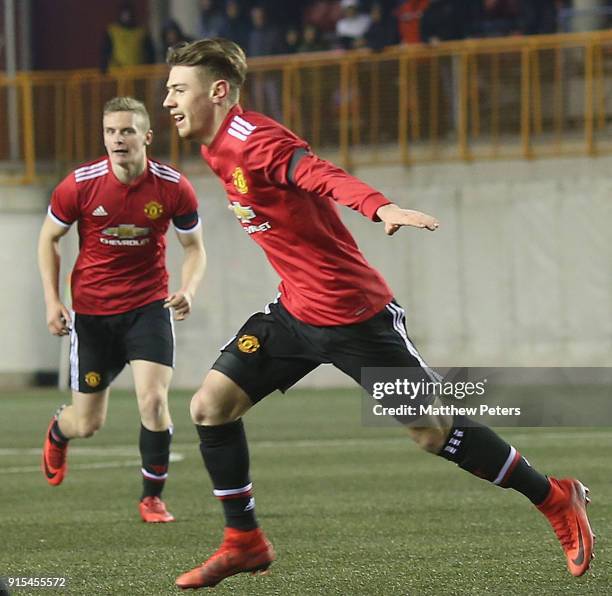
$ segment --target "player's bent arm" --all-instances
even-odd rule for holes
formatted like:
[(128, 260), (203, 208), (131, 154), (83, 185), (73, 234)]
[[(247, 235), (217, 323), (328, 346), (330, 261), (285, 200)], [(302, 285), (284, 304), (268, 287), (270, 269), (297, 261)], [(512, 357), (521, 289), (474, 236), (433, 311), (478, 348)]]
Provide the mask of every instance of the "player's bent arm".
[(205, 249), (200, 225), (193, 231), (187, 232), (181, 231), (177, 231), (177, 237), (184, 250), (184, 256), (181, 273), (181, 289), (169, 296), (165, 303), (166, 308), (173, 308), (175, 312), (175, 319), (180, 320), (184, 319), (190, 314), (192, 302), (198, 287), (204, 275), (207, 261)]
[(391, 203), (384, 195), (334, 164), (302, 149), (297, 149), (294, 153), (288, 168), (287, 176), (288, 182), (307, 192), (330, 198), (339, 203), (359, 212), (373, 221), (379, 221), (376, 212), (380, 207)]
[(360, 180), (331, 163), (303, 150), (297, 149), (293, 155), (287, 176), (290, 181), (303, 190), (332, 198), (336, 201), (360, 212), (374, 221), (383, 221), (385, 225), (385, 231), (388, 235), (392, 235), (402, 226), (411, 226), (433, 230), (437, 229), (439, 224), (434, 217), (418, 211), (403, 209), (393, 203), (382, 194)]
[(47, 216), (43, 224), (39, 235), (38, 250), (38, 265), (44, 292), (47, 314), (47, 324), (50, 332), (55, 335), (64, 335), (69, 332), (70, 314), (61, 301), (59, 294), (59, 284), (60, 262), (59, 240), (68, 232), (69, 227), (60, 225)]

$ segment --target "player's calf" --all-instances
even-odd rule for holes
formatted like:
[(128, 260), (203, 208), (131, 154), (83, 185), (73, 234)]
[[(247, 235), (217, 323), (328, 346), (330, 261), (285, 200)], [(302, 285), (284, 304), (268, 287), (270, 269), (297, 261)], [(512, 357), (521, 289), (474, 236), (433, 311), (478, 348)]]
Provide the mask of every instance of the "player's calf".
[(83, 418), (79, 418), (75, 426), (75, 436), (72, 438), (90, 438), (103, 427), (104, 422), (102, 419), (94, 418), (89, 419)]

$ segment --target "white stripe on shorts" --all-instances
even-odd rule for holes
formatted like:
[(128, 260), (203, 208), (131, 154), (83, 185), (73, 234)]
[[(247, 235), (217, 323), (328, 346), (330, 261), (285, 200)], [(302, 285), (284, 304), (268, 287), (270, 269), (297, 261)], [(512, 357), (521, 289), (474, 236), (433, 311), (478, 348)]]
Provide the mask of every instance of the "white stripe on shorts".
[(80, 391), (79, 380), (79, 370), (78, 339), (76, 331), (76, 323), (74, 311), (71, 311), (72, 325), (70, 336), (70, 366), (71, 388), (72, 391)]
[(405, 310), (395, 303), (391, 302), (384, 307), (393, 315), (393, 325), (394, 329), (402, 338), (410, 354), (416, 358), (420, 365), (428, 375), (432, 381), (440, 381), (441, 377), (431, 369), (423, 359), (416, 348), (407, 335), (405, 325)]

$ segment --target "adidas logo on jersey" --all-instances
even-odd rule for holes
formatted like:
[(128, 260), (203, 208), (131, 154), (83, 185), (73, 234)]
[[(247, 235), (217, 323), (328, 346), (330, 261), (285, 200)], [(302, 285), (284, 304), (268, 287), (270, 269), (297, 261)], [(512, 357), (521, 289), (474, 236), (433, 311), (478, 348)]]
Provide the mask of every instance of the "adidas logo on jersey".
[(244, 142), (252, 133), (257, 127), (236, 114), (230, 123), (227, 133), (236, 138)]
[(92, 213), (93, 216), (108, 216), (108, 214), (102, 205), (99, 205)]

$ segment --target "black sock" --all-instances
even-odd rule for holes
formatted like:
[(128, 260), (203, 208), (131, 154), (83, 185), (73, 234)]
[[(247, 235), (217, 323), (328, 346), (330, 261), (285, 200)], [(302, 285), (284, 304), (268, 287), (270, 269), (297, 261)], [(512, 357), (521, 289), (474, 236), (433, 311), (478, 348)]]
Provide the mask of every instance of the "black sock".
[(531, 467), (516, 449), (504, 441), (491, 429), (463, 416), (455, 416), (454, 425), (444, 446), (438, 455), (457, 464), (464, 470), (504, 488), (511, 488), (523, 494), (536, 505), (542, 503), (548, 495), (550, 488), (548, 479)]
[(242, 530), (250, 530), (257, 527), (254, 509), (254, 499), (252, 495), (252, 486), (249, 476), (249, 452), (242, 420), (240, 419), (230, 423), (216, 426), (207, 426), (195, 425), (200, 438), (200, 450), (206, 467), (211, 478), (214, 489), (214, 495), (222, 501), (226, 526)]
[(142, 498), (150, 496), (160, 496), (164, 487), (168, 474), (168, 470), (170, 450), (170, 446), (172, 434), (172, 427), (164, 431), (151, 431), (147, 429), (141, 423), (139, 446), (142, 460), (143, 490)]
[(59, 427), (58, 420), (56, 419), (51, 427), (49, 434), (49, 438), (52, 443), (59, 447), (63, 447), (67, 444), (69, 440), (61, 431)]

